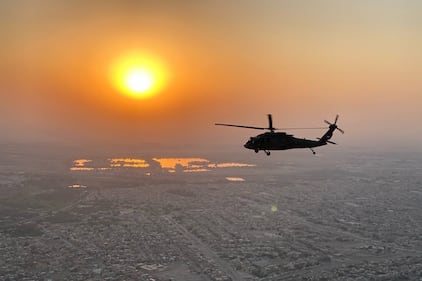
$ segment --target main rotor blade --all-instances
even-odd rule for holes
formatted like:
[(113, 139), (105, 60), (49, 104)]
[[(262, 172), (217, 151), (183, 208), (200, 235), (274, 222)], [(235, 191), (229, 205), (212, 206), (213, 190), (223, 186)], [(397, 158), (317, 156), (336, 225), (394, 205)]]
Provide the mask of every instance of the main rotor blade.
[(337, 131), (338, 129), (343, 135), (344, 133), (345, 132), (341, 129), (337, 127)]
[(337, 114), (335, 119), (334, 124), (336, 124), (339, 117), (339, 115)]
[(272, 115), (270, 114), (266, 115), (268, 116), (269, 127), (268, 128), (270, 131), (274, 131), (275, 129), (274, 127), (273, 129)]
[(325, 120), (324, 121), (325, 123), (329, 125), (331, 125), (331, 123), (329, 121)]
[(327, 127), (302, 127), (296, 128), (296, 127), (294, 128), (275, 128), (275, 130), (301, 130), (316, 129), (327, 129)]
[(245, 128), (252, 129), (263, 130), (267, 130), (268, 128), (257, 127), (251, 126), (236, 125), (230, 124), (215, 123), (215, 125), (224, 126), (234, 127)]

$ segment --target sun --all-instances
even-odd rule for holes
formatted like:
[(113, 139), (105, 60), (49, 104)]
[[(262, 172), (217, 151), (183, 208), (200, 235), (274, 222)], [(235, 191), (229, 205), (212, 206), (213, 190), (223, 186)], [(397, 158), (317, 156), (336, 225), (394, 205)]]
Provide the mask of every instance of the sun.
[(132, 92), (141, 94), (146, 92), (151, 89), (154, 85), (154, 79), (153, 74), (146, 70), (138, 69), (140, 70), (133, 70), (132, 72), (128, 73), (126, 79), (125, 83), (129, 90), (133, 91)]
[(132, 98), (146, 98), (153, 97), (163, 89), (166, 83), (168, 75), (162, 62), (156, 57), (142, 53), (137, 52), (135, 53), (127, 53), (117, 58), (111, 67), (110, 75), (111, 81), (115, 88), (120, 92)]

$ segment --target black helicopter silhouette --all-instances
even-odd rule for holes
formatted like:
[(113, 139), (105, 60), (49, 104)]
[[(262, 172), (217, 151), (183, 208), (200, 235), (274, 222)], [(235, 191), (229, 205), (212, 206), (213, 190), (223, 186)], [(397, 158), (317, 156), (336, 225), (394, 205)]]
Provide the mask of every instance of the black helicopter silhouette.
[(274, 128), (272, 122), (272, 115), (268, 113), (268, 119), (269, 125), (267, 128), (261, 127), (248, 126), (217, 123), (215, 125), (235, 127), (263, 130), (268, 130), (270, 131), (250, 138), (244, 145), (245, 148), (254, 150), (257, 154), (262, 149), (269, 157), (270, 153), (270, 150), (283, 150), (301, 148), (307, 148), (311, 150), (313, 154), (317, 153), (312, 148), (330, 144), (337, 144), (329, 140), (333, 137), (332, 136), (334, 131), (337, 130), (344, 134), (343, 130), (337, 127), (337, 122), (339, 115), (336, 115), (334, 123), (333, 124), (326, 120), (323, 121), (329, 125), (328, 130), (321, 138), (317, 138), (317, 140), (311, 140), (303, 138), (297, 138), (290, 134), (283, 132), (274, 132), (280, 130), (303, 129), (325, 129), (328, 127), (312, 128)]

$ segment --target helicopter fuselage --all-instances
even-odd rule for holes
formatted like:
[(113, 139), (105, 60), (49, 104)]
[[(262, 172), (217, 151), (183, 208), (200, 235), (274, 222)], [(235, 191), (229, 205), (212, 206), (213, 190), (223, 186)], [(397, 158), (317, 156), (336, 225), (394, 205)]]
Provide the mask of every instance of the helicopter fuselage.
[[(336, 144), (330, 140), (335, 130), (339, 130), (342, 134), (344, 131), (337, 126), (338, 115), (337, 114), (334, 123), (324, 120), (329, 125), (328, 129), (322, 137), (315, 140), (311, 140), (303, 138), (297, 138), (290, 134), (283, 132), (274, 132), (281, 129), (273, 128), (272, 118), (271, 114), (268, 114), (268, 127), (260, 127), (240, 125), (217, 123), (215, 125), (262, 130), (268, 130), (270, 131), (250, 138), (244, 145), (245, 148), (253, 150), (257, 153), (262, 149), (269, 156), (271, 150), (283, 150), (299, 148), (307, 148), (311, 150), (314, 155), (315, 151), (311, 148), (327, 145), (327, 143)], [(315, 128), (289, 128), (292, 129), (317, 129)]]
[(250, 149), (257, 151), (262, 150), (266, 151), (273, 150), (284, 150), (298, 148), (312, 148), (328, 144), (324, 141), (316, 140), (311, 140), (303, 138), (297, 138), (292, 135), (281, 132), (267, 132), (250, 138), (244, 145), (245, 148)]

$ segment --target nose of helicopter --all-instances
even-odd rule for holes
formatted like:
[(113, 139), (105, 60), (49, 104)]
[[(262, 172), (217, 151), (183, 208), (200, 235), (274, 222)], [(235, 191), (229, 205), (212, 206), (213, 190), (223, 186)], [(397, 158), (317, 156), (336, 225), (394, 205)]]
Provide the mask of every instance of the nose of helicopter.
[(247, 141), (244, 145), (245, 148), (249, 149), (253, 149), (253, 146), (251, 141), (249, 141), (251, 140)]

